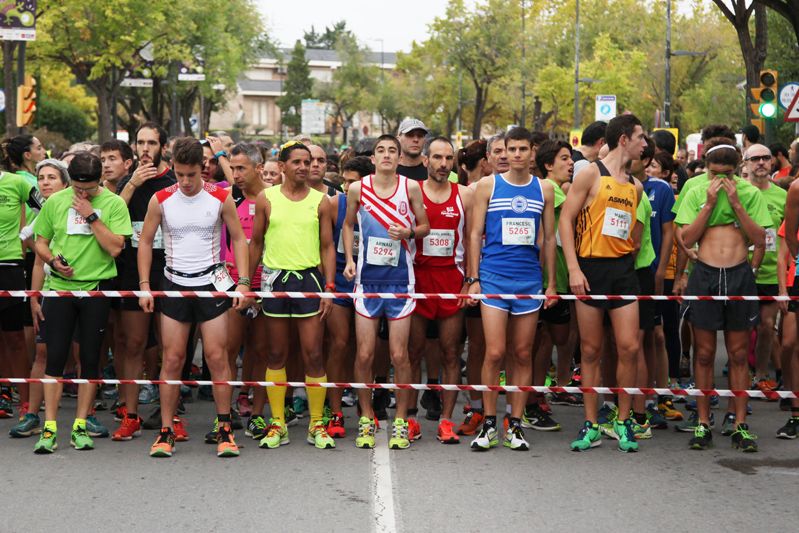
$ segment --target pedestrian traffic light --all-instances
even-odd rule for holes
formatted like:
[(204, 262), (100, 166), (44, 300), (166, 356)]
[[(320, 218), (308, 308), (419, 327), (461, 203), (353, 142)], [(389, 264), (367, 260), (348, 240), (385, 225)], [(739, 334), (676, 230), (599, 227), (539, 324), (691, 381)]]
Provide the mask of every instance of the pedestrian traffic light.
[(31, 75), (25, 75), (23, 85), (19, 85), (17, 89), (17, 114), (16, 119), (17, 127), (24, 127), (29, 125), (33, 122), (36, 109), (36, 81)]
[(761, 70), (759, 78), (760, 86), (749, 89), (753, 98), (753, 102), (750, 106), (753, 116), (758, 116), (764, 119), (774, 119), (777, 115), (778, 74), (776, 70), (770, 70)]

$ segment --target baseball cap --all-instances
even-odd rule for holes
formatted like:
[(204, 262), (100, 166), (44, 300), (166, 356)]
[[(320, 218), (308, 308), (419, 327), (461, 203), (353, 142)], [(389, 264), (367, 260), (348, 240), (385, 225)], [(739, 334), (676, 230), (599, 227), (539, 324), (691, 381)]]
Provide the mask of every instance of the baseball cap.
[(429, 133), (429, 130), (421, 120), (413, 118), (405, 118), (400, 124), (398, 130), (398, 135), (402, 135), (418, 129), (423, 130), (426, 134)]

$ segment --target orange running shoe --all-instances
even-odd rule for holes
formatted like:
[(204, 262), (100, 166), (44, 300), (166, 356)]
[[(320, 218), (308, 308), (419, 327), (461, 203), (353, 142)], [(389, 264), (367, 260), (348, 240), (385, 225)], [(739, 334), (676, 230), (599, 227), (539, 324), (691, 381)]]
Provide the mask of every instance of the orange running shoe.
[(141, 418), (138, 417), (134, 418), (130, 418), (126, 416), (121, 422), (121, 424), (117, 431), (112, 434), (112, 440), (117, 441), (128, 441), (133, 439), (133, 437), (137, 437), (141, 435)]
[(174, 451), (175, 445), (175, 436), (170, 428), (162, 428), (155, 442), (151, 447), (150, 456), (153, 457), (171, 457)]
[(121, 402), (114, 412), (114, 420), (117, 422), (122, 422), (126, 418), (127, 412), (127, 408), (125, 404)]
[[(754, 388), (766, 394), (773, 392), (779, 386), (776, 382), (767, 378), (763, 378), (757, 381)], [(769, 401), (775, 401), (779, 398), (775, 397), (768, 397), (764, 400)]]
[(481, 412), (473, 411), (469, 411), (463, 423), (458, 427), (457, 432), (458, 435), (463, 435), (470, 436), (476, 434), (482, 427), (484, 416)]
[(421, 430), (420, 426), (418, 422), (415, 418), (407, 418), (408, 428), (408, 439), (413, 442), (422, 438)]
[(174, 433), (175, 441), (180, 442), (184, 442), (189, 440), (189, 436), (185, 428), (185, 425), (182, 418), (175, 416), (173, 419), (173, 429)]
[(438, 426), (437, 434), (437, 438), (441, 443), (448, 444), (455, 444), (459, 443), (459, 437), (453, 432), (454, 426), (453, 422), (449, 420), (442, 420)]
[(220, 423), (217, 435), (217, 457), (236, 457), (240, 455), (239, 449), (234, 440), (234, 436), (229, 423)]
[(344, 418), (342, 412), (339, 411), (333, 414), (328, 423), (326, 429), (328, 435), (334, 438), (343, 438), (347, 435), (344, 426)]

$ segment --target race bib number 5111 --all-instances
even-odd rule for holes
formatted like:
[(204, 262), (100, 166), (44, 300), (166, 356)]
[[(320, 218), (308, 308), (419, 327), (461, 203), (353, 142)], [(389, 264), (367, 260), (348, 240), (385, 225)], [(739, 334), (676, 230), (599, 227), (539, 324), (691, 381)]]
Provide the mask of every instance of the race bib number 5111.
[(632, 219), (631, 213), (613, 208), (606, 208), (602, 230), (602, 234), (608, 236), (626, 240), (630, 235), (630, 230)]

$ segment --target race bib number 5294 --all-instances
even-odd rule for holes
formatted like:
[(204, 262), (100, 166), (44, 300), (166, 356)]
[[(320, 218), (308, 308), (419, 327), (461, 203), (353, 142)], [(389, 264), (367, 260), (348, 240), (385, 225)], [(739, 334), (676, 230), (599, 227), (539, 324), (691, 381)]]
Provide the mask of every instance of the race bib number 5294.
[(400, 241), (385, 238), (369, 237), (368, 242), (368, 246), (366, 258), (368, 264), (378, 266), (398, 266), (401, 245)]

